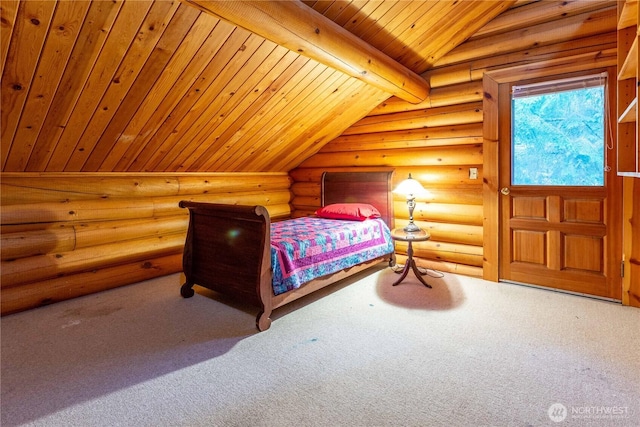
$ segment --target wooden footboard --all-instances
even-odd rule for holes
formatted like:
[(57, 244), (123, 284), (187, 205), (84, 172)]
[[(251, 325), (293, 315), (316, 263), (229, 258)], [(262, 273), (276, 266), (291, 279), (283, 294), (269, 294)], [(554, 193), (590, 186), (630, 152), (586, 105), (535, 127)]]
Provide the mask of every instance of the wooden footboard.
[(258, 329), (264, 330), (270, 327), (273, 295), (270, 259), (270, 218), (267, 209), (262, 206), (241, 206), (181, 201), (178, 206), (189, 209), (190, 219), (183, 257), (183, 270), (187, 280), (181, 289), (181, 295), (186, 298), (193, 296), (194, 292), (192, 286), (196, 284), (232, 297), (259, 308)]

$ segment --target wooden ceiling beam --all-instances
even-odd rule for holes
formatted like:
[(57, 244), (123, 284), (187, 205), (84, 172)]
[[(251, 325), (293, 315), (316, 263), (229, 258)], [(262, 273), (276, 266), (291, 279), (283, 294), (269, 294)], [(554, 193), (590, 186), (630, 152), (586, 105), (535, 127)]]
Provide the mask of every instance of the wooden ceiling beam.
[(291, 50), (354, 77), (411, 103), (419, 103), (428, 97), (429, 86), (426, 80), (343, 28), (306, 5), (300, 1), (230, 1), (208, 0), (180, 0), (205, 12), (243, 28)]

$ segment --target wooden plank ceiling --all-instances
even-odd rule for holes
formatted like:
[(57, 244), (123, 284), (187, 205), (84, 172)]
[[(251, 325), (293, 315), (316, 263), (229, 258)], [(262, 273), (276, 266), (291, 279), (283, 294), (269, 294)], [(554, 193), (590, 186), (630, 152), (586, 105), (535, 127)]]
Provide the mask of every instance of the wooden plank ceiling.
[[(391, 93), (216, 17), (180, 1), (113, 0), (109, 1), (1, 0), (0, 69), (1, 76), (1, 149), (2, 171), (163, 172), (290, 171), (389, 97)], [(302, 3), (333, 22), (413, 72), (422, 73), (508, 8), (515, 2), (474, 0), (463, 1), (309, 0)]]

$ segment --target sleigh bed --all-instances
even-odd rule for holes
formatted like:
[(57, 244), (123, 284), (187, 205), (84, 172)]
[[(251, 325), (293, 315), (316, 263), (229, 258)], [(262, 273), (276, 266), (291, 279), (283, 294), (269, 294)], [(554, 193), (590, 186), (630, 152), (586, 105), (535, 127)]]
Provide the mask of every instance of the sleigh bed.
[[(183, 268), (186, 280), (181, 289), (181, 295), (186, 298), (194, 296), (194, 284), (213, 290), (259, 309), (256, 321), (257, 330), (264, 331), (270, 327), (272, 310), (382, 262), (394, 263), (393, 246), (389, 231), (393, 224), (393, 203), (390, 186), (392, 172), (335, 172), (322, 175), (322, 206), (332, 213), (332, 208), (353, 207), (354, 203), (372, 206), (381, 216), (368, 219), (352, 220), (319, 218), (315, 216), (282, 221), (272, 223), (267, 209), (262, 206), (243, 206), (180, 201), (180, 207), (189, 209), (190, 218), (183, 256)], [(305, 255), (299, 259), (288, 261), (286, 252)], [(315, 263), (322, 258), (322, 264)]]

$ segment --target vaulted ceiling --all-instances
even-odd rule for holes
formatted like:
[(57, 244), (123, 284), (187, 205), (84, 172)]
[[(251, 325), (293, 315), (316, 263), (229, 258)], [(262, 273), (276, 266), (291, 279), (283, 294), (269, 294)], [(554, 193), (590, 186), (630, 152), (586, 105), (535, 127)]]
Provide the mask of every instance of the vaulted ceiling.
[[(475, 34), (487, 35), (500, 29), (500, 18), (493, 27), (484, 26), (499, 15), (511, 13), (515, 6), (531, 2), (468, 0), (409, 1), (373, 0), (306, 0), (296, 4), (304, 12), (294, 28), (277, 10), (293, 0), (269, 3), (268, 16), (293, 35), (273, 34), (273, 23), (242, 9), (233, 16), (210, 0), (119, 0), (105, 1), (1, 0), (0, 68), (1, 76), (1, 149), (2, 171), (164, 172), (289, 171), (395, 93), (378, 76), (387, 77), (387, 68), (414, 79)], [(243, 6), (266, 2), (220, 2)], [(410, 81), (399, 78), (399, 92)], [(305, 35), (305, 25), (318, 35)], [(242, 19), (247, 16), (255, 18), (248, 24)]]

